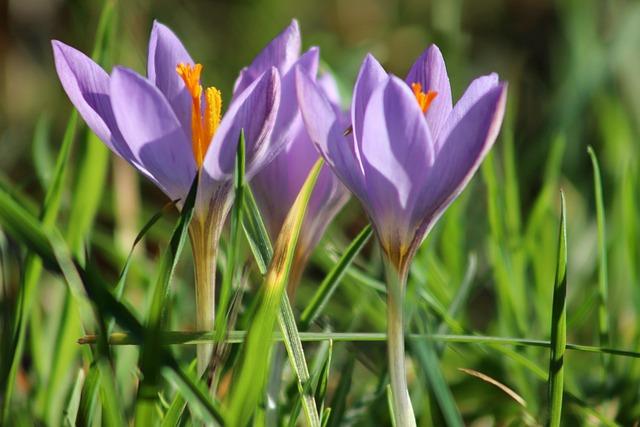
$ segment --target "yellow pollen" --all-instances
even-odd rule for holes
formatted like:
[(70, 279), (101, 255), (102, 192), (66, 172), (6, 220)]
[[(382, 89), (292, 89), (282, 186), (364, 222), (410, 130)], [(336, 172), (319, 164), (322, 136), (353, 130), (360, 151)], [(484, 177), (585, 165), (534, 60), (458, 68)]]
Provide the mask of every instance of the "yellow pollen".
[(430, 106), (432, 102), (436, 97), (438, 93), (432, 90), (427, 91), (426, 93), (422, 91), (422, 87), (421, 83), (412, 83), (411, 88), (421, 109), (423, 113), (426, 113)]
[(181, 63), (176, 66), (177, 73), (182, 79), (192, 99), (192, 146), (194, 158), (198, 167), (201, 168), (206, 153), (210, 143), (217, 129), (221, 119), (222, 100), (220, 91), (214, 87), (210, 87), (205, 90), (204, 103), (204, 107), (202, 104), (202, 95), (203, 89), (200, 83), (200, 76), (203, 68), (201, 64), (192, 65)]

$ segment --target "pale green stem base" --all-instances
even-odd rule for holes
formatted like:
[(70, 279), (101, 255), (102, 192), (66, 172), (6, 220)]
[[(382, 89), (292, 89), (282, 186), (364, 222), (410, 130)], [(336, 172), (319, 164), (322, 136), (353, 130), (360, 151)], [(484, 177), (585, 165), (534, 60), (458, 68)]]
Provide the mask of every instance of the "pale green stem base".
[(399, 427), (416, 427), (415, 417), (410, 398), (406, 378), (404, 339), (403, 305), (406, 283), (406, 273), (400, 273), (389, 262), (385, 262), (387, 281), (387, 333), (388, 355), (390, 382), (393, 398), (395, 425)]
[[(215, 291), (216, 269), (217, 242), (208, 227), (194, 219), (190, 227), (189, 232), (193, 254), (195, 278), (196, 330), (201, 331), (212, 332), (214, 328), (215, 310)], [(205, 371), (211, 359), (213, 344), (197, 344), (197, 371), (199, 376)]]

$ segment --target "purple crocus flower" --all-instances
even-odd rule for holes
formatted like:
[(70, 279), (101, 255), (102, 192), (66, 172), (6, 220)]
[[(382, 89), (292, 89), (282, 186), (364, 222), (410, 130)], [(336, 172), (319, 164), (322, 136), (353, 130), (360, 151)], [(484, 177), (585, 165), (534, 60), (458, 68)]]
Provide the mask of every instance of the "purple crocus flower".
[(394, 400), (397, 425), (410, 426), (415, 424), (405, 379), (402, 305), (408, 268), (415, 252), (437, 220), (464, 188), (495, 141), (504, 115), (507, 87), (493, 74), (474, 79), (456, 105), (452, 105), (451, 91), (444, 61), (438, 48), (432, 45), (415, 62), (405, 80), (386, 73), (373, 56), (368, 55), (363, 62), (354, 88), (350, 126), (346, 126), (334, 110), (330, 102), (314, 82), (302, 73), (297, 74), (298, 97), (303, 118), (310, 136), (334, 171), (361, 202), (372, 223), (385, 255), (388, 285), (388, 339), (390, 379)]
[[(311, 169), (318, 159), (319, 155), (306, 130), (299, 115), (293, 125), (293, 137), (277, 157), (257, 174), (251, 184), (256, 200), (266, 224), (271, 240), (275, 242), (286, 217)], [(332, 172), (329, 166), (325, 164), (321, 171), (310, 199), (300, 233), (296, 250), (296, 258), (289, 277), (288, 291), (291, 297), (294, 293), (309, 256), (321, 238), (332, 219), (348, 200), (349, 194), (347, 190)], [(341, 111), (339, 105), (339, 95), (335, 81), (331, 75), (327, 73), (318, 79), (318, 86), (330, 101), (337, 114), (347, 121), (347, 114)]]
[[(233, 200), (232, 178), (240, 132), (244, 130), (246, 145), (246, 175), (249, 180), (284, 145), (270, 138), (280, 106), (280, 73), (274, 68), (265, 67), (251, 82), (236, 90), (226, 113), (222, 115), (221, 93), (214, 87), (203, 89), (200, 82), (202, 66), (194, 62), (178, 38), (165, 25), (154, 22), (149, 44), (147, 78), (130, 69), (118, 66), (109, 75), (83, 53), (58, 41), (52, 41), (56, 68), (63, 88), (87, 124), (112, 151), (127, 161), (171, 198), (184, 200), (195, 177), (199, 173), (200, 181), (194, 216), (189, 229), (195, 266), (197, 319), (196, 326), (200, 331), (213, 329), (216, 255), (220, 233)], [(198, 346), (199, 371), (205, 368), (210, 346)]]
[[(273, 131), (270, 137), (270, 144), (280, 147), (287, 145), (297, 133), (296, 121), (299, 117), (299, 111), (296, 93), (295, 70), (298, 69), (313, 79), (317, 73), (319, 58), (319, 52), (317, 47), (313, 47), (301, 54), (301, 37), (298, 23), (295, 19), (258, 54), (250, 65), (242, 69), (234, 85), (234, 98), (242, 93), (267, 71), (275, 68), (281, 78), (280, 105), (275, 122)], [(272, 159), (279, 151), (271, 150)]]
[(280, 96), (280, 76), (275, 68), (267, 69), (241, 91), (237, 91), (226, 113), (221, 116), (221, 92), (215, 88), (203, 89), (200, 83), (201, 65), (195, 63), (181, 42), (170, 29), (154, 21), (149, 44), (147, 78), (130, 69), (117, 65), (109, 75), (93, 61), (81, 52), (58, 41), (52, 41), (56, 68), (62, 85), (70, 99), (88, 125), (113, 152), (123, 158), (154, 183), (171, 199), (184, 199), (198, 170), (204, 171), (199, 197), (197, 213), (206, 217), (212, 200), (228, 211), (230, 192), (229, 179), (233, 173), (234, 161), (240, 130), (244, 129), (247, 148), (247, 175), (251, 178), (274, 154), (270, 146), (270, 136), (278, 111)]
[[(301, 55), (301, 39), (298, 22), (294, 20), (268, 44), (249, 66), (242, 70), (235, 84), (236, 93), (250, 84), (266, 70), (274, 66), (282, 76), (281, 105), (271, 138), (286, 147), (250, 182), (272, 241), (276, 240), (286, 216), (313, 165), (319, 156), (310, 140), (302, 122), (299, 111), (295, 83), (295, 69), (299, 69), (314, 80), (318, 69), (318, 49), (314, 46)], [(296, 261), (290, 274), (289, 287), (290, 293), (294, 290), (307, 258), (321, 237), (330, 221), (347, 199), (346, 190), (335, 178), (329, 169), (325, 166), (319, 177), (307, 211), (298, 244)], [(339, 102), (337, 87), (331, 76), (327, 74), (322, 78), (321, 87), (336, 109)]]
[(500, 83), (496, 74), (479, 77), (472, 82), (456, 105), (452, 107), (451, 92), (443, 58), (436, 46), (431, 46), (417, 60), (404, 81), (386, 73), (374, 57), (369, 54), (364, 60), (354, 89), (350, 127), (344, 124), (316, 83), (301, 73), (298, 77), (298, 97), (304, 121), (313, 141), (334, 171), (361, 202), (372, 222), (385, 253), (398, 269), (406, 268), (415, 251), (437, 220), (464, 188), (495, 141), (503, 118), (506, 96), (506, 83)]

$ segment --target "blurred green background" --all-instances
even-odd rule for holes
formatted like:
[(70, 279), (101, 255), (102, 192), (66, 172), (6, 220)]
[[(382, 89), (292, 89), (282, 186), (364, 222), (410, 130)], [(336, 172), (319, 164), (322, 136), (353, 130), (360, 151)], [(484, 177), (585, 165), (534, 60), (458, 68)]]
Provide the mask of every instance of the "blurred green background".
[[(569, 247), (568, 302), (568, 341), (640, 350), (640, 144), (640, 2), (629, 0), (488, 0), (484, 1), (366, 0), (279, 1), (125, 0), (117, 2), (117, 26), (107, 62), (145, 71), (147, 38), (154, 18), (169, 26), (181, 38), (195, 60), (204, 64), (203, 83), (220, 88), (227, 102), (237, 73), (293, 18), (299, 19), (304, 47), (319, 45), (323, 62), (337, 75), (346, 106), (361, 59), (371, 51), (390, 72), (403, 76), (415, 59), (430, 43), (437, 43), (445, 57), (455, 100), (475, 76), (495, 71), (509, 83), (508, 111), (501, 134), (492, 153), (473, 182), (442, 219), (417, 256), (410, 281), (410, 297), (440, 331), (548, 339), (559, 219), (559, 188), (567, 195)], [(72, 106), (59, 84), (53, 65), (50, 40), (54, 38), (91, 53), (102, 1), (0, 0), (0, 181), (36, 211), (42, 199)], [(524, 357), (546, 372), (547, 350), (531, 349), (511, 353), (477, 345), (448, 346), (441, 359), (444, 374), (468, 425), (519, 425), (544, 420), (545, 382), (518, 358)], [(107, 175), (95, 171), (103, 187), (96, 220), (84, 242), (108, 277), (115, 278), (134, 237), (144, 222), (166, 202), (162, 194), (112, 155)], [(574, 352), (567, 355), (567, 388), (583, 401), (568, 399), (567, 425), (607, 423), (603, 419), (629, 426), (640, 418), (640, 362)], [(28, 348), (19, 372), (14, 411), (26, 419), (54, 420), (72, 384), (73, 369), (62, 376), (59, 401), (46, 405), (50, 365), (45, 356), (62, 344), (72, 349), (76, 343), (59, 344), (63, 287), (51, 284), (59, 279), (44, 277), (32, 321), (39, 329)], [(369, 243), (324, 312), (320, 327), (338, 331), (382, 331), (384, 327), (384, 298), (374, 289), (383, 276), (376, 246)], [(358, 356), (344, 422), (365, 425), (387, 419), (386, 404), (375, 383), (385, 361), (383, 344), (336, 344), (329, 395), (335, 392), (354, 349)], [(346, 245), (367, 222), (358, 205), (353, 199), (338, 217), (312, 260), (294, 306), (298, 313)], [(134, 272), (137, 281), (126, 290), (131, 306), (144, 311), (146, 290), (158, 252), (167, 242), (171, 225), (167, 219), (149, 235)], [(174, 285), (173, 326), (177, 329), (192, 328), (191, 263), (183, 259)], [(18, 245), (5, 239), (0, 310), (10, 313), (16, 307), (20, 273)], [(586, 149), (591, 144), (601, 163), (607, 239), (599, 251), (592, 165)], [(415, 406), (423, 425), (438, 424), (419, 374), (410, 372)], [(528, 401), (525, 410), (495, 387), (457, 371), (459, 367), (474, 368), (508, 385)], [(62, 230), (68, 225), (80, 170), (72, 170), (58, 225)], [(132, 355), (118, 377), (125, 396), (133, 394)], [(608, 284), (606, 299), (599, 293), (598, 258), (605, 247)], [(599, 335), (598, 307), (603, 307), (609, 330), (605, 343)], [(86, 157), (86, 147), (78, 143), (74, 155), (78, 162)], [(72, 350), (67, 366), (80, 366), (77, 350)], [(451, 312), (452, 302), (460, 300), (461, 307)]]

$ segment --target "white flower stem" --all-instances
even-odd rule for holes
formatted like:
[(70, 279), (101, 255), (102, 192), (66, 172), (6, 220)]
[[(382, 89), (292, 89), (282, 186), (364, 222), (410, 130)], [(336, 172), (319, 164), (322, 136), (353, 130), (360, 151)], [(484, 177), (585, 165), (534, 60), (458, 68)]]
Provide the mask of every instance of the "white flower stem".
[(398, 271), (394, 265), (385, 260), (385, 265), (387, 281), (387, 339), (390, 382), (393, 400), (395, 423), (396, 427), (416, 427), (415, 417), (410, 398), (406, 378), (404, 339), (403, 306), (407, 277), (407, 273)]
[[(206, 226), (194, 219), (190, 227), (189, 233), (192, 247), (195, 277), (196, 330), (201, 331), (212, 332), (214, 328), (215, 310), (215, 292), (216, 270), (217, 240)], [(197, 344), (197, 371), (200, 376), (208, 366), (213, 348), (213, 344)]]

